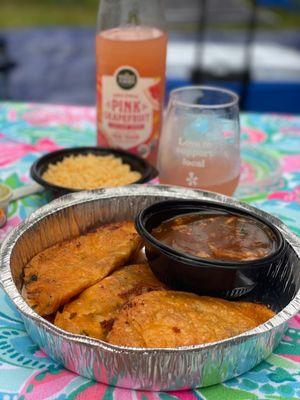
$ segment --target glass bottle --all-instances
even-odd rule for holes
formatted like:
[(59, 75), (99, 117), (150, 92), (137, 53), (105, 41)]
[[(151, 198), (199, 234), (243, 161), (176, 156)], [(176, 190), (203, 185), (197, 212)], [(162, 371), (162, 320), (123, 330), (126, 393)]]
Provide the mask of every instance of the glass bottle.
[(129, 151), (149, 160), (152, 164), (156, 164), (158, 142), (162, 121), (162, 111), (164, 98), (167, 38), (163, 9), (161, 0), (101, 0), (98, 18), (96, 41), (97, 95), (97, 119), (98, 145), (106, 147), (119, 148)]

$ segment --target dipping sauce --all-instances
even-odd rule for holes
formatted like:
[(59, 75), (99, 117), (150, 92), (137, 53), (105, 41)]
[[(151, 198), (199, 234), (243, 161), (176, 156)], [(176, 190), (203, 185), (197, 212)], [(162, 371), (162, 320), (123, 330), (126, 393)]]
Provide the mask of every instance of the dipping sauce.
[(222, 261), (247, 261), (259, 259), (264, 257), (271, 253), (275, 248), (275, 244), (274, 235), (271, 229), (260, 221), (247, 217), (226, 213), (203, 213), (201, 212), (181, 215), (165, 221), (151, 232), (154, 237), (161, 242), (177, 251), (202, 258)]

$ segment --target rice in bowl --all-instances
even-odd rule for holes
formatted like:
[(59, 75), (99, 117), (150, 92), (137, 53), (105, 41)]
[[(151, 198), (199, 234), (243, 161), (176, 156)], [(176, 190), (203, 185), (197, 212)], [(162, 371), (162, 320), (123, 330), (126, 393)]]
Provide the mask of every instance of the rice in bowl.
[(46, 181), (54, 185), (72, 189), (85, 190), (90, 190), (100, 188), (121, 186), (131, 184), (137, 181), (141, 178), (141, 174), (137, 171), (132, 171), (130, 165), (123, 163), (122, 159), (111, 155), (100, 156), (92, 154), (85, 155), (67, 156), (62, 161), (49, 165), (47, 170), (43, 173), (42, 178)]

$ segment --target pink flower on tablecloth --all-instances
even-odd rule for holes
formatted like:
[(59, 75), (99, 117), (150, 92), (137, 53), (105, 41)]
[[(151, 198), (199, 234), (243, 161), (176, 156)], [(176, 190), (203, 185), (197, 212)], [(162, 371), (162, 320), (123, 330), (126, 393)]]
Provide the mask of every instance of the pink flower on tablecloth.
[(283, 164), (283, 168), (284, 172), (300, 172), (300, 155), (298, 154), (296, 155), (292, 155), (284, 156), (282, 159)]
[(53, 151), (61, 148), (61, 146), (57, 145), (52, 139), (45, 137), (40, 139), (33, 145), (35, 150), (36, 151), (40, 152)]
[(280, 200), (286, 202), (299, 202), (300, 204), (300, 186), (298, 186), (293, 189), (294, 190), (286, 191), (280, 191), (274, 192), (268, 195), (268, 199), (273, 199)]
[(47, 126), (45, 127), (62, 125), (64, 126), (79, 127), (85, 122), (89, 122), (94, 124), (96, 120), (96, 115), (95, 110), (89, 107), (81, 107), (59, 106), (44, 106), (40, 107), (36, 106), (33, 110), (27, 112), (23, 115), (23, 119), (30, 124), (36, 126)]
[[(108, 390), (113, 392), (111, 398), (118, 400), (160, 400), (161, 398), (159, 395), (159, 393), (146, 391), (136, 391), (128, 389), (124, 389), (116, 387), (112, 388), (100, 383), (95, 383), (94, 385), (87, 388), (78, 394), (75, 399), (77, 400), (98, 399), (102, 399), (107, 391)], [(188, 400), (196, 400), (196, 397), (185, 397), (179, 394), (177, 399)]]
[(178, 399), (183, 400), (196, 400), (200, 398), (197, 395), (190, 391), (179, 391), (177, 392), (170, 392), (170, 395), (176, 396)]
[(6, 237), (8, 233), (22, 221), (20, 217), (19, 216), (15, 216), (11, 218), (10, 218), (5, 225), (1, 228), (0, 229), (0, 243)]
[[(19, 395), (23, 397), (26, 400), (48, 399), (55, 395), (55, 396), (67, 386), (73, 380), (77, 378), (77, 375), (64, 370), (62, 370), (57, 373), (46, 372), (37, 371), (25, 382), (23, 387)], [(45, 374), (44, 378), (40, 378), (41, 374)]]
[(293, 361), (298, 364), (299, 362), (300, 364), (300, 356), (296, 355), (286, 354), (281, 354), (281, 356), (289, 359)]
[(300, 329), (300, 312), (298, 315), (294, 317), (290, 322), (289, 320), (289, 328), (298, 329)]
[(39, 349), (40, 350), (37, 350), (34, 354), (35, 357), (44, 358), (48, 358), (48, 357), (43, 351)]
[(7, 114), (7, 117), (8, 121), (13, 122), (17, 120), (18, 119), (18, 115), (16, 110), (12, 109), (10, 109)]
[(89, 387), (85, 389), (81, 392), (75, 397), (75, 400), (79, 400), (96, 399), (102, 399), (107, 389), (107, 386), (103, 384), (99, 384), (95, 383), (94, 385)]
[[(290, 321), (289, 322), (289, 328), (292, 329), (299, 330), (300, 328), (300, 315), (299, 313)], [(281, 357), (287, 358), (292, 361), (296, 363), (300, 363), (300, 355), (296, 354), (280, 354)], [(291, 337), (287, 336), (285, 337), (285, 341), (292, 342), (293, 339)]]
[(245, 142), (252, 143), (252, 144), (259, 143), (264, 141), (266, 137), (266, 134), (261, 130), (251, 127), (244, 127), (246, 126), (242, 127), (242, 134), (246, 134), (247, 138), (243, 141)]
[(250, 183), (254, 181), (255, 177), (255, 167), (249, 163), (243, 162), (241, 166), (241, 171), (240, 182), (248, 182)]
[(17, 143), (11, 142), (7, 142), (1, 143), (0, 166), (5, 166), (15, 162), (22, 158), (30, 152), (44, 152), (56, 150), (60, 148), (54, 141), (48, 138), (43, 138), (38, 140), (35, 144)]
[(30, 181), (30, 179), (28, 175), (26, 174), (20, 176), (20, 181), (25, 183), (29, 183)]

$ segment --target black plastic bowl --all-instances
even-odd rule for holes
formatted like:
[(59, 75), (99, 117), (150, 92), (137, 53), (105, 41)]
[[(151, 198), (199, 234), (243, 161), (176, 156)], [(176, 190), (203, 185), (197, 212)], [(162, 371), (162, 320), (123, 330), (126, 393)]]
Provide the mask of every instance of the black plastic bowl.
[(47, 189), (51, 190), (57, 196), (73, 192), (81, 191), (81, 189), (75, 189), (59, 186), (46, 181), (42, 177), (43, 173), (47, 170), (49, 165), (62, 161), (65, 157), (73, 155), (80, 155), (93, 154), (101, 156), (108, 155), (113, 155), (116, 157), (121, 158), (123, 162), (129, 165), (133, 171), (137, 171), (141, 173), (141, 178), (133, 183), (136, 184), (140, 184), (148, 182), (158, 176), (158, 171), (145, 160), (139, 157), (125, 151), (107, 148), (91, 147), (76, 147), (72, 148), (67, 148), (49, 153), (36, 160), (31, 167), (30, 173), (32, 178), (38, 183)]
[[(286, 243), (279, 230), (268, 221), (251, 213), (232, 206), (214, 204), (207, 201), (189, 200), (171, 200), (156, 203), (142, 210), (136, 217), (136, 229), (146, 242), (146, 256), (153, 272), (159, 279), (173, 289), (191, 291), (200, 294), (231, 298), (239, 297), (251, 291), (257, 284), (262, 276), (268, 273), (270, 268), (274, 268), (283, 262), (286, 247)], [(259, 221), (264, 224), (271, 230), (275, 245), (273, 251), (265, 257), (251, 261), (223, 261), (206, 259), (180, 252), (164, 244), (151, 235), (152, 229), (158, 226), (164, 221), (179, 215), (202, 211), (225, 212), (234, 215), (248, 217)]]

